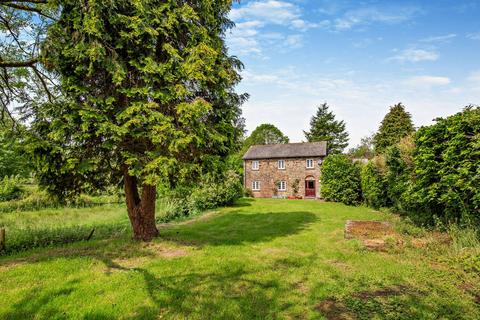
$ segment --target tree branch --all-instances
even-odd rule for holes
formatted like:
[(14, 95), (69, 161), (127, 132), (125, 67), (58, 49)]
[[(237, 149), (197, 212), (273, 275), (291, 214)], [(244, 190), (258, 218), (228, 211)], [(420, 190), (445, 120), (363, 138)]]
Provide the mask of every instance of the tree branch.
[(46, 4), (47, 2), (47, 0), (0, 0), (0, 4), (5, 4), (13, 2), (23, 3), (40, 4)]
[(29, 67), (33, 67), (38, 61), (38, 59), (30, 59), (32, 60), (22, 61), (4, 61), (0, 60), (0, 67), (6, 68), (10, 68)]
[[(52, 20), (56, 20), (56, 19), (46, 14), (39, 9), (34, 7), (31, 7), (27, 5), (18, 4), (13, 2), (7, 1), (2, 1), (0, 0), (0, 5), (6, 6), (11, 8), (14, 9), (32, 12), (40, 15), (44, 17)], [(46, 3), (46, 2), (23, 1), (16, 1), (14, 2), (33, 3), (37, 4)]]

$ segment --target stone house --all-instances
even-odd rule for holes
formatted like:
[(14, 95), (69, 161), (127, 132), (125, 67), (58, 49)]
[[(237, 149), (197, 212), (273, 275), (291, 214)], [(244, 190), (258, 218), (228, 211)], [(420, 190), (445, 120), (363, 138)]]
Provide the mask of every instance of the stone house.
[[(320, 174), (320, 167), (324, 157), (326, 156), (326, 141), (321, 142), (261, 145), (255, 145), (249, 148), (243, 157), (244, 163), (244, 186), (252, 191), (254, 197), (260, 198), (299, 196), (303, 198), (320, 198), (320, 192), (319, 184)], [(296, 184), (298, 187), (298, 193), (293, 192)]]

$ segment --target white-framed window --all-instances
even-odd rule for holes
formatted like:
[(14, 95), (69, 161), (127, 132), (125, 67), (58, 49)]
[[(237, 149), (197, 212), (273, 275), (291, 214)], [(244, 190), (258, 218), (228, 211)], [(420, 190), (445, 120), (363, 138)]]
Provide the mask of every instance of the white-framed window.
[(306, 162), (306, 167), (307, 169), (311, 169), (314, 168), (314, 160), (312, 159), (307, 159)]
[(277, 187), (278, 191), (286, 191), (286, 181), (278, 181), (277, 183)]
[(285, 160), (278, 160), (278, 169), (282, 169), (281, 170), (285, 169)]
[(252, 170), (259, 170), (259, 161), (252, 161)]
[(260, 181), (253, 181), (252, 184), (252, 191), (260, 191)]

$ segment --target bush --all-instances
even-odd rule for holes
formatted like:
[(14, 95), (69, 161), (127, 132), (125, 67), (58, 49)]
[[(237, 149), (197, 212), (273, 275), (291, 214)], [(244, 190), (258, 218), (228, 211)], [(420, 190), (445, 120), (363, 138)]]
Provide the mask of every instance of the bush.
[(473, 225), (480, 226), (480, 168), (479, 164), (480, 154), (480, 107), (467, 107), (464, 111), (449, 117), (438, 119), (435, 125), (420, 128), (415, 137), (416, 148), (413, 153), (413, 159), (415, 167), (413, 184), (411, 190), (405, 194), (406, 200), (410, 208), (409, 213), (412, 219), (431, 224), (437, 219), (445, 224), (458, 223), (465, 225)]
[(196, 212), (221, 206), (229, 205), (242, 196), (243, 188), (241, 181), (240, 176), (233, 171), (229, 171), (221, 181), (211, 179), (207, 179), (199, 185), (199, 187), (194, 189), (188, 199), (188, 208), (190, 212)]
[(360, 167), (352, 162), (346, 155), (338, 154), (340, 155), (328, 155), (322, 165), (321, 192), (324, 199), (330, 201), (341, 202), (348, 205), (354, 205), (361, 202), (361, 192)]
[(15, 177), (4, 177), (0, 182), (0, 201), (7, 201), (17, 199), (21, 197), (23, 193), (23, 190), (20, 185), (20, 181), (19, 178)]
[(369, 161), (369, 163), (362, 168), (361, 173), (361, 179), (362, 191), (365, 202), (368, 206), (375, 208), (385, 207), (388, 205), (387, 190), (387, 182), (382, 169), (378, 166), (378, 162), (382, 161), (382, 159), (376, 158), (376, 159)]
[(180, 217), (189, 215), (217, 207), (233, 204), (235, 200), (243, 196), (244, 192), (243, 186), (241, 180), (241, 176), (233, 170), (229, 170), (223, 175), (219, 177), (205, 176), (197, 186), (179, 186), (172, 190), (165, 188), (159, 188), (159, 205), (162, 209), (157, 214), (157, 220), (164, 222)]

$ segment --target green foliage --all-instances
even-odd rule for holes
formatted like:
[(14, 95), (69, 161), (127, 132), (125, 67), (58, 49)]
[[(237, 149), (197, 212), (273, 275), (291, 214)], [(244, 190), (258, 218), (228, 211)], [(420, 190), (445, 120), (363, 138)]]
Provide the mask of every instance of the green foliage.
[(412, 210), (405, 198), (413, 180), (413, 166), (411, 156), (413, 149), (413, 145), (410, 137), (406, 137), (403, 144), (400, 143), (387, 149), (385, 157), (386, 161), (386, 170), (387, 190), (388, 200), (397, 212), (405, 213), (409, 210)]
[(343, 151), (348, 144), (348, 134), (345, 127), (346, 126), (344, 121), (335, 120), (335, 115), (330, 111), (326, 102), (318, 107), (316, 114), (310, 119), (310, 129), (308, 132), (304, 131), (305, 137), (309, 142), (322, 141), (327, 141), (327, 154), (335, 154), (343, 152)]
[(172, 190), (165, 188), (159, 192), (159, 201), (162, 211), (157, 218), (158, 221), (170, 220), (174, 218), (182, 217), (198, 213), (206, 210), (228, 205), (233, 204), (233, 202), (243, 196), (244, 191), (240, 176), (232, 170), (230, 170), (219, 176), (205, 175), (202, 180), (198, 185), (193, 186), (182, 185)]
[(218, 181), (211, 179), (207, 179), (200, 184), (199, 187), (194, 189), (188, 198), (188, 208), (190, 212), (198, 212), (217, 207), (229, 205), (233, 204), (235, 200), (239, 199), (242, 195), (243, 191), (243, 186), (241, 182), (240, 176), (231, 171), (226, 173), (224, 178), (220, 181)]
[(360, 144), (355, 147), (350, 149), (347, 153), (353, 158), (361, 158), (370, 159), (374, 157), (375, 155), (374, 146), (373, 141), (374, 137), (372, 134), (371, 136), (367, 136), (361, 139), (361, 140)]
[(340, 202), (349, 205), (359, 204), (361, 201), (361, 190), (360, 167), (352, 162), (346, 155), (330, 155), (326, 157), (322, 165), (321, 174), (321, 193), (323, 198), (328, 201)]
[(385, 178), (384, 173), (382, 169), (377, 163), (382, 160), (378, 159), (377, 161), (371, 161), (361, 169), (361, 183), (363, 196), (365, 200), (366, 204), (374, 208), (386, 207), (388, 203), (387, 192), (387, 182)]
[(21, 197), (23, 193), (23, 190), (20, 185), (20, 179), (17, 177), (4, 177), (3, 180), (0, 180), (0, 202), (3, 201), (7, 201), (17, 199)]
[(29, 190), (27, 189), (23, 191), (21, 197), (16, 199), (2, 202), (0, 202), (0, 213), (18, 212), (29, 211), (34, 211), (49, 208), (82, 208), (99, 206), (105, 204), (124, 203), (118, 197), (117, 195), (100, 195), (94, 196), (83, 194), (80, 195), (74, 199), (67, 201), (59, 201), (59, 199), (42, 190), (35, 190)]
[(237, 146), (242, 127), (239, 107), (246, 96), (236, 94), (233, 88), (240, 80), (238, 72), (242, 67), (240, 60), (227, 55), (224, 39), (225, 31), (233, 25), (227, 18), (232, 1), (115, 1), (90, 1), (88, 7), (82, 2), (67, 0), (63, 2), (60, 17), (49, 29), (48, 35), (42, 47), (43, 60), (46, 66), (59, 74), (65, 97), (63, 101), (45, 104), (36, 112), (32, 126), (34, 134), (30, 144), (39, 172), (39, 181), (52, 193), (60, 197), (69, 197), (85, 191), (104, 189), (110, 185), (120, 184), (122, 175), (134, 176), (139, 185), (175, 184), (195, 181), (213, 165), (226, 156)]
[(289, 142), (289, 138), (282, 133), (277, 127), (271, 124), (261, 124), (253, 131), (249, 137), (244, 140), (242, 151), (243, 153), (247, 151), (250, 146), (255, 145), (278, 144), (284, 144)]
[(390, 110), (382, 121), (379, 129), (374, 138), (375, 152), (380, 154), (385, 152), (387, 148), (396, 144), (404, 137), (413, 133), (414, 129), (410, 113), (406, 112), (405, 107), (400, 103), (390, 107)]
[(5, 119), (0, 122), (0, 179), (5, 177), (16, 176), (27, 177), (30, 173), (31, 169), (24, 151), (23, 148), (25, 142), (26, 130), (23, 126), (18, 125), (14, 126), (12, 122)]
[(406, 195), (410, 204), (416, 210), (412, 210), (412, 217), (422, 222), (432, 224), (437, 218), (444, 224), (457, 223), (480, 226), (480, 108), (471, 106), (461, 112), (446, 118), (439, 118), (434, 125), (420, 128), (415, 137), (416, 148), (413, 153), (414, 168), (415, 177), (412, 189)]

